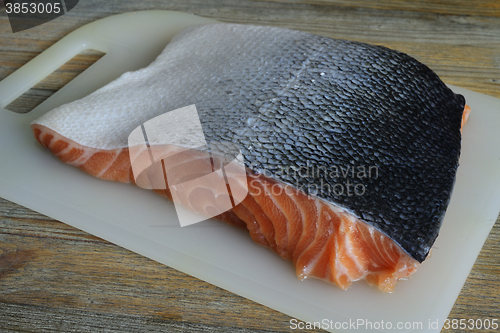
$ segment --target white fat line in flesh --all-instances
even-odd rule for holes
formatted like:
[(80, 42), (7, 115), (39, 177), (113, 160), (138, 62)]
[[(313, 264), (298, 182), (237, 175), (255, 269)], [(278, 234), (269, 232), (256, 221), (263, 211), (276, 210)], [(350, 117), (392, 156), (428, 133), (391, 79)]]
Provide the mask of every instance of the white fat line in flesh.
[[(391, 258), (393, 257), (388, 251), (388, 249), (392, 249), (394, 245), (393, 244), (392, 242), (388, 247), (385, 247), (384, 245), (383, 252), (387, 255), (383, 258)], [(396, 263), (400, 261), (399, 257)], [(392, 262), (389, 262), (390, 265), (392, 265)], [(388, 260), (390, 259), (386, 259)]]
[(315, 203), (318, 214), (317, 213), (316, 226), (316, 233), (318, 232), (319, 228), (319, 222), (321, 218), (322, 206), (319, 200), (315, 200)]
[[(296, 200), (293, 199), (294, 194), (290, 195), (289, 196), (290, 200), (292, 201), (297, 208), (300, 213), (300, 222), (302, 225), (301, 234), (298, 240), (297, 245), (301, 240), (302, 238), (306, 228), (306, 220), (305, 216), (306, 216), (304, 212), (303, 207), (302, 205), (297, 204)], [(295, 248), (292, 253), (292, 257), (295, 253)], [(285, 185), (283, 186), (287, 186), (289, 185)]]
[[(256, 217), (245, 204), (244, 202), (240, 203), (240, 205), (244, 207), (245, 210), (249, 213), (248, 215), (250, 219), (250, 221), (248, 221), (240, 216), (239, 214), (236, 214), (239, 218), (243, 220), (247, 225), (247, 229), (248, 229), (251, 234), (251, 230), (248, 226), (250, 224), (254, 226), (255, 226), (255, 234), (257, 234), (259, 238), (264, 240), (266, 243), (270, 243), (269, 242), (266, 236), (262, 230), (261, 226), (259, 222)], [(234, 208), (233, 211), (234, 213)]]
[[(391, 263), (386, 260), (387, 256), (384, 256), (383, 257), (383, 252), (384, 252), (388, 255), (386, 251), (385, 250), (385, 248), (381, 250), (376, 239), (375, 234), (375, 230), (372, 226), (371, 228), (370, 226), (369, 231), (371, 237), (374, 241), (374, 243), (378, 251), (379, 256), (381, 257), (385, 264), (390, 264)], [(384, 237), (380, 234), (377, 236), (380, 238)], [(381, 246), (383, 247), (383, 242), (381, 241), (380, 243), (382, 244)]]
[[(360, 236), (362, 237), (366, 244), (371, 244), (374, 242), (372, 242), (365, 237), (365, 233), (364, 232), (360, 232)], [(370, 260), (374, 266), (375, 267), (379, 267), (381, 266), (374, 262), (372, 262), (374, 261), (370, 259)], [(372, 231), (372, 230), (371, 226), (366, 225), (369, 227), (370, 236)], [(373, 241), (373, 237), (371, 236), (371, 237)]]
[(67, 163), (76, 166), (80, 166), (86, 163), (97, 151), (94, 149), (90, 148), (88, 149), (84, 149), (75, 147), (75, 148), (83, 150), (84, 153), (75, 160), (75, 161)]
[(82, 146), (76, 143), (65, 138), (58, 133), (54, 131), (52, 131), (47, 128), (46, 130), (41, 132), (39, 136), (41, 140), (46, 135), (51, 135), (52, 137), (49, 143), (47, 148), (52, 151), (52, 147), (56, 142), (61, 141), (67, 143), (67, 147), (62, 150), (57, 154), (54, 155), (56, 156), (64, 155), (74, 149), (82, 150), (84, 153), (75, 160), (70, 162), (65, 163), (75, 166), (80, 166), (86, 162), (98, 150), (91, 148)]
[[(262, 186), (268, 198), (272, 201), (274, 205), (281, 213), (282, 214), (288, 219), (288, 218), (281, 207), (276, 201), (274, 194), (270, 191), (265, 183), (266, 182), (262, 182)], [(289, 232), (288, 223), (285, 223), (286, 230), (285, 234), (287, 235), (287, 239), (286, 239), (284, 248), (287, 249), (288, 247), (289, 236), (288, 238)], [(277, 232), (275, 232), (275, 243), (278, 244), (277, 239)], [(270, 220), (274, 227), (273, 219), (270, 218)], [(276, 230), (276, 226), (274, 229)]]
[[(323, 203), (327, 205), (332, 211), (338, 214), (346, 213), (344, 214), (349, 215), (349, 213), (344, 209), (336, 205), (329, 203), (328, 203), (324, 201)], [(320, 200), (322, 199), (317, 199)]]
[[(334, 237), (335, 249), (335, 266), (334, 264), (335, 269), (334, 273), (337, 278), (340, 278), (340, 276), (344, 275), (348, 277), (351, 281), (350, 277), (349, 272), (347, 268), (344, 264), (341, 263), (340, 258), (339, 252), (340, 248), (338, 238), (341, 236), (339, 231), (339, 234), (335, 234), (330, 237)], [(342, 220), (341, 223), (342, 225)]]
[(346, 214), (342, 214), (341, 217), (341, 221), (339, 229), (340, 233), (345, 237), (345, 246), (348, 256), (355, 262), (357, 270), (364, 273), (365, 269), (360, 263), (356, 256), (351, 252), (354, 247), (352, 243), (351, 238), (347, 236), (347, 234), (345, 231), (345, 226), (346, 222), (345, 222), (344, 218), (349, 220), (349, 222), (354, 224), (358, 222), (356, 221)]
[[(292, 203), (295, 209), (294, 210), (295, 213), (298, 210), (300, 213), (300, 217), (298, 217), (298, 219), (302, 225), (302, 233), (304, 230), (304, 214), (301, 208), (294, 199), (293, 195), (287, 195), (287, 196)], [(292, 234), (291, 236), (292, 231), (291, 228), (288, 228), (288, 222), (287, 224), (287, 236), (289, 240), (292, 238)], [(300, 236), (299, 239), (297, 243), (297, 245), (300, 240)], [(287, 220), (290, 221), (290, 220), (287, 216)], [(282, 211), (285, 212), (285, 210)], [(285, 192), (286, 194), (286, 189)]]
[[(100, 173), (95, 176), (99, 178), (104, 175), (105, 172), (109, 170), (110, 166), (111, 168), (112, 166), (118, 157), (121, 153), (123, 149), (124, 148), (119, 148), (121, 149), (114, 150), (115, 155), (108, 164)], [(112, 151), (109, 152), (112, 153)]]
[[(63, 140), (61, 136), (57, 133), (53, 133), (55, 134), (49, 145), (49, 149), (53, 142), (62, 141), (69, 144), (68, 146), (57, 154), (55, 155), (58, 156), (63, 155), (70, 152), (73, 149), (83, 150), (83, 154), (79, 156), (76, 160), (67, 162), (66, 163), (70, 165), (78, 167), (85, 163), (95, 152), (93, 148), (84, 147), (72, 141), (67, 140)], [(56, 135), (59, 137), (56, 139)]]
[[(385, 247), (384, 248), (384, 252), (388, 255), (384, 258), (391, 258), (391, 259), (395, 256), (393, 255), (392, 255), (387, 251), (391, 250), (395, 250), (395, 246), (394, 241), (390, 243), (389, 246)], [(395, 261), (396, 264), (401, 261), (401, 255), (399, 255), (397, 259)], [(390, 265), (393, 265), (392, 262), (393, 261), (392, 259)]]
[[(315, 200), (316, 209), (318, 213), (315, 222), (316, 231), (315, 229), (315, 235), (311, 243), (307, 246), (299, 257), (299, 258), (307, 252), (312, 244), (313, 244), (318, 236), (319, 228), (319, 222), (318, 222), (321, 218), (321, 203), (317, 200)], [(309, 274), (315, 266), (317, 263), (317, 261), (322, 252), (321, 252), (314, 258), (313, 258), (305, 268), (303, 272), (303, 274), (304, 278), (309, 276)]]

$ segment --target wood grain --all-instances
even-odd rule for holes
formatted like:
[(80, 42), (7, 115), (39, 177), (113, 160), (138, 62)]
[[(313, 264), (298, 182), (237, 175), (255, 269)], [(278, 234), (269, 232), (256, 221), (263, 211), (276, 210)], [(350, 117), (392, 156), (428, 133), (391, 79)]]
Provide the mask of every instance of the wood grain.
[(493, 0), (469, 1), (449, 1), (443, 0), (439, 1), (431, 0), (422, 0), (418, 1), (406, 0), (381, 0), (377, 1), (363, 0), (353, 1), (343, 0), (339, 1), (317, 0), (308, 0), (304, 3), (325, 5), (344, 6), (355, 8), (366, 8), (383, 10), (388, 11), (397, 11), (401, 10), (439, 14), (450, 15), (470, 15), (491, 16), (500, 17), (500, 2)]
[[(69, 332), (124, 332), (294, 332), (289, 327), (290, 317), (194, 278), (6, 200), (0, 198), (0, 328), (2, 332)], [(228, 22), (281, 26), (337, 38), (343, 38), (383, 45), (409, 53), (435, 70), (446, 82), (500, 98), (500, 3), (496, 1), (430, 1), (388, 0), (375, 2), (366, 0), (310, 1), (164, 1), (156, 0), (107, 2), (89, 0), (81, 1), (71, 12), (42, 26), (14, 34), (10, 30), (5, 12), (0, 9), (0, 81), (73, 30), (97, 19), (128, 11), (154, 9), (179, 10)], [(496, 222), (450, 314), (450, 319), (500, 319), (500, 221)], [(42, 98), (51, 95), (100, 56), (91, 52), (80, 55), (35, 87), (10, 107), (19, 112), (27, 112)], [(484, 330), (467, 329), (463, 332), (484, 332)], [(443, 332), (460, 332), (460, 330), (443, 330)]]
[[(64, 64), (57, 70), (35, 85), (4, 108), (19, 113), (26, 113), (32, 110), (56, 92), (63, 87), (102, 57), (104, 53), (90, 49), (81, 52)], [(6, 76), (13, 72), (33, 58), (38, 54), (29, 53), (7, 52), (3, 58), (0, 53), (0, 65), (2, 65), (2, 72)]]

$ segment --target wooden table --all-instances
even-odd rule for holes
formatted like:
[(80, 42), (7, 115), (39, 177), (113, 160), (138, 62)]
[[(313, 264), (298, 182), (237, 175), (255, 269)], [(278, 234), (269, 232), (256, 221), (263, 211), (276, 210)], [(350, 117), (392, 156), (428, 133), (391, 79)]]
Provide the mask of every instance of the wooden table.
[[(0, 198), (0, 331), (46, 332), (61, 331), (102, 332), (156, 332), (290, 332), (290, 317), (194, 278), (16, 204)], [(178, 0), (110, 1), (82, 0), (71, 12), (42, 26), (14, 34), (10, 30), (4, 7), (0, 12), (0, 80), (4, 78), (74, 29), (97, 19), (124, 12), (151, 9), (178, 10), (223, 21), (286, 27), (328, 36), (385, 45), (410, 54), (434, 69), (445, 82), (495, 96), (500, 98), (500, 3), (496, 0), (471, 1), (459, 0), (436, 3), (432, 1), (388, 0), (373, 2), (366, 0), (245, 1), (233, 2), (221, 1)], [(450, 319), (500, 319), (500, 225), (497, 220), (450, 314)], [(28, 111), (100, 57), (94, 52), (87, 52), (76, 57), (9, 107), (13, 110)], [(466, 332), (484, 332), (467, 328)]]

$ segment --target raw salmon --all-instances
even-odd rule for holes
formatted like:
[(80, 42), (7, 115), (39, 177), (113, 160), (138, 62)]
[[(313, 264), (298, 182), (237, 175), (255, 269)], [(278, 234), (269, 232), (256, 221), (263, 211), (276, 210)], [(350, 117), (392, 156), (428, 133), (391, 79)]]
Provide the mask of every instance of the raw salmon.
[[(246, 228), (254, 241), (271, 249), (283, 258), (294, 263), (298, 278), (314, 277), (327, 280), (346, 290), (353, 281), (362, 279), (386, 292), (392, 292), (397, 281), (413, 274), (428, 254), (436, 237), (452, 191), (460, 150), (461, 128), (468, 112), (464, 98), (455, 94), (427, 67), (405, 54), (379, 46), (328, 38), (286, 29), (228, 24), (193, 26), (180, 33), (151, 65), (139, 71), (127, 73), (87, 97), (50, 111), (32, 124), (35, 138), (61, 160), (101, 179), (135, 183), (127, 140), (130, 133), (153, 117), (195, 103), (207, 142), (230, 142), (238, 144), (243, 154), (248, 194), (241, 203), (215, 217), (238, 227)], [(194, 179), (208, 160), (188, 158), (175, 165), (186, 179)], [(172, 192), (166, 187), (154, 190), (172, 201)]]

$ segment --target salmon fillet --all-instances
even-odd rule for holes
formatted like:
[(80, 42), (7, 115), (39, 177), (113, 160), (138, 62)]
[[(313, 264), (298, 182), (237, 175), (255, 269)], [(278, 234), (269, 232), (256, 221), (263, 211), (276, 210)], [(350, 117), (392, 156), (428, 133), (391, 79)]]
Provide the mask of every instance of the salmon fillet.
[[(271, 249), (284, 259), (292, 261), (299, 279), (318, 278), (335, 284), (345, 290), (355, 281), (363, 279), (383, 292), (392, 292), (398, 280), (408, 277), (416, 271), (420, 263), (407, 254), (387, 236), (339, 208), (312, 197), (290, 186), (280, 184), (263, 176), (248, 171), (247, 175), (249, 194), (244, 201), (229, 211), (215, 217), (235, 227), (247, 229), (253, 241)], [(76, 167), (91, 175), (101, 179), (129, 183), (135, 183), (130, 160), (128, 148), (105, 150), (82, 146), (41, 125), (33, 124), (32, 127), (36, 140), (63, 162)], [(168, 189), (154, 191), (172, 201), (172, 197)]]
[[(248, 189), (248, 195), (241, 200), (230, 191), (231, 202), (237, 203), (230, 210), (211, 215), (232, 225), (247, 229), (252, 239), (293, 263), (299, 280), (311, 277), (326, 280), (346, 290), (353, 281), (363, 279), (385, 292), (392, 292), (398, 280), (409, 277), (427, 257), (438, 234), (453, 188), (461, 146), (461, 129), (470, 111), (463, 96), (454, 94), (429, 68), (405, 54), (379, 46), (329, 38), (281, 28), (223, 24), (189, 27), (178, 34), (151, 65), (138, 71), (128, 73), (86, 97), (54, 109), (31, 124), (36, 140), (61, 160), (101, 179), (132, 183), (145, 188), (134, 172), (133, 146), (129, 146), (129, 135), (136, 130), (146, 133), (145, 124), (156, 117), (189, 105), (195, 105), (206, 142), (227, 142), (238, 145), (244, 161), (245, 180), (235, 180)], [(151, 165), (167, 174), (174, 169), (184, 179), (196, 179), (208, 165), (214, 168), (214, 160), (194, 158), (179, 159), (175, 166)], [(354, 172), (354, 165), (371, 166), (377, 169), (377, 177), (363, 179), (363, 193), (358, 195), (336, 192), (335, 185), (339, 178), (352, 182), (360, 179)], [(351, 167), (353, 172), (335, 177), (318, 171), (338, 166)], [(189, 196), (203, 190), (194, 186), (183, 200), (188, 207), (195, 202), (202, 212), (211, 203), (190, 201)], [(175, 195), (165, 183), (163, 187), (150, 187), (171, 201)], [(313, 163), (317, 171), (301, 176), (300, 169)], [(172, 122), (165, 125), (168, 133), (179, 124)], [(322, 191), (325, 184), (333, 186), (333, 190)]]

